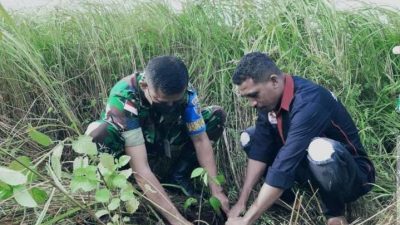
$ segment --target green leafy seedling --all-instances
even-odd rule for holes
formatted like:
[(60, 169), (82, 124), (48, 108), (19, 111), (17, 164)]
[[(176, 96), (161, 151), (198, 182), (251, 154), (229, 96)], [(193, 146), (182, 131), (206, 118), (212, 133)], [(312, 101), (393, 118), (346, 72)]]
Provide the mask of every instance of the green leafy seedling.
[(189, 197), (185, 202), (183, 206), (184, 210), (185, 211), (192, 206), (197, 204), (198, 203), (197, 199), (193, 198), (194, 197)]

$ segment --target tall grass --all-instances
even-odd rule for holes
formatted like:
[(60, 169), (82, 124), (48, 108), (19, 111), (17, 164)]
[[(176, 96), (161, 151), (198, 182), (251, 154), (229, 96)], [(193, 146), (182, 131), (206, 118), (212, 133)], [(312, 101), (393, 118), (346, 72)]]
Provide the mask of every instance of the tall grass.
[[(30, 142), (25, 133), (27, 125), (31, 124), (50, 135), (56, 140), (82, 133), (88, 123), (99, 117), (111, 86), (119, 79), (136, 70), (142, 70), (150, 58), (164, 54), (173, 54), (182, 58), (189, 68), (191, 81), (198, 90), (203, 105), (216, 104), (222, 105), (229, 114), (225, 141), (221, 141), (217, 154), (219, 168), (227, 175), (232, 201), (236, 198), (245, 163), (244, 155), (237, 142), (238, 131), (254, 123), (255, 112), (236, 97), (230, 79), (236, 64), (243, 54), (255, 50), (269, 52), (283, 71), (308, 78), (331, 89), (347, 107), (359, 127), (362, 140), (377, 169), (377, 184), (373, 191), (361, 200), (353, 204), (352, 218), (362, 224), (395, 224), (396, 156), (395, 146), (400, 126), (399, 114), (395, 112), (395, 100), (400, 91), (400, 57), (391, 54), (391, 49), (400, 42), (400, 13), (382, 9), (368, 9), (350, 12), (336, 12), (325, 1), (309, 0), (294, 1), (286, 0), (248, 1), (199, 1), (187, 3), (180, 13), (161, 3), (149, 3), (137, 4), (134, 8), (91, 6), (73, 10), (59, 10), (42, 15), (8, 15), (4, 12), (0, 13), (0, 148), (6, 149), (16, 155), (30, 155), (39, 159), (50, 149), (44, 149)], [(300, 211), (302, 224), (322, 224), (321, 215), (315, 207), (316, 199), (303, 192), (298, 193), (304, 197), (304, 211)], [(294, 224), (295, 212), (273, 212), (263, 217), (260, 224)], [(10, 160), (2, 155), (0, 164), (5, 164)], [(35, 214), (31, 214), (28, 219), (35, 220)], [(19, 211), (14, 208), (6, 208), (11, 211)]]

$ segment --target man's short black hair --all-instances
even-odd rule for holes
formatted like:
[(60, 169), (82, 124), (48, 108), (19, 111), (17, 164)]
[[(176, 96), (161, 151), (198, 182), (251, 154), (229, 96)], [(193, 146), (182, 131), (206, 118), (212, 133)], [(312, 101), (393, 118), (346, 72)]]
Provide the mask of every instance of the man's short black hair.
[(145, 69), (145, 75), (149, 81), (157, 91), (161, 91), (164, 95), (172, 95), (181, 93), (187, 88), (188, 84), (189, 77), (187, 68), (183, 62), (183, 61), (174, 56), (159, 56), (150, 60), (147, 65)]
[(232, 79), (234, 84), (239, 85), (247, 79), (252, 78), (256, 83), (268, 80), (271, 74), (281, 75), (282, 73), (271, 58), (266, 54), (259, 52), (253, 52), (247, 54), (241, 59), (234, 72)]

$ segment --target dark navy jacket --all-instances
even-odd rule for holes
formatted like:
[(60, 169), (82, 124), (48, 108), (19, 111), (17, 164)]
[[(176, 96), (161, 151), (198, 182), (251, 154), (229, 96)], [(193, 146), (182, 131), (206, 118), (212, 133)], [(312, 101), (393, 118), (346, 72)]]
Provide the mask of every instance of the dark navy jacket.
[(252, 142), (251, 148), (248, 153), (249, 158), (267, 163), (268, 169), (265, 182), (272, 186), (284, 189), (291, 188), (294, 182), (296, 170), (301, 162), (307, 154), (306, 150), (314, 137), (326, 137), (341, 142), (354, 157), (366, 159), (361, 168), (366, 174), (374, 172), (373, 166), (370, 162), (360, 140), (356, 126), (345, 108), (332, 93), (323, 87), (305, 79), (295, 76), (285, 75), (285, 81), (284, 92), (280, 103), (280, 107), (278, 111), (273, 113), (275, 117), (259, 112), (254, 136)]

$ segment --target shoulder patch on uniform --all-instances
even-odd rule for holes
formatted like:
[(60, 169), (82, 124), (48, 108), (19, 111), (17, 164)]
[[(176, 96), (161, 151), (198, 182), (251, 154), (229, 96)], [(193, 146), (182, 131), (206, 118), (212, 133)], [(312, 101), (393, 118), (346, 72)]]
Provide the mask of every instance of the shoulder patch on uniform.
[(135, 103), (131, 101), (133, 100), (127, 100), (126, 102), (125, 100), (124, 109), (126, 110), (134, 114), (134, 115), (138, 115), (138, 111), (134, 104)]

